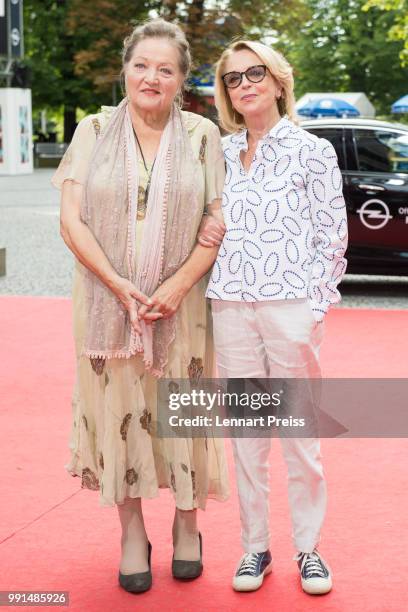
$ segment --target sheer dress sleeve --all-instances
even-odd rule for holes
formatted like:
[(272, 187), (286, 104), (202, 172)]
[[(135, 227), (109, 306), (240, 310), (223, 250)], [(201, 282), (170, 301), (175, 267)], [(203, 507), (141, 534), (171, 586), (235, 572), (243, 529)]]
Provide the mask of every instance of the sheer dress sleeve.
[(93, 122), (95, 116), (85, 116), (79, 123), (76, 129), (72, 140), (51, 180), (52, 184), (57, 188), (61, 190), (64, 180), (71, 180), (81, 184), (85, 183), (88, 171), (89, 164), (96, 139), (96, 134)]

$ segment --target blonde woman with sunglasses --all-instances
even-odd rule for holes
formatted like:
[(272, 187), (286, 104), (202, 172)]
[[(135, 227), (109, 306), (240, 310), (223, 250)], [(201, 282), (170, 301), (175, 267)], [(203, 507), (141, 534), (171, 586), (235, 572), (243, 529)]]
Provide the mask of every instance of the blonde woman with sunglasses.
[[(320, 378), (319, 351), (323, 336), (325, 315), (330, 305), (341, 300), (337, 287), (346, 269), (347, 221), (342, 189), (342, 180), (333, 146), (326, 140), (310, 134), (297, 125), (294, 102), (292, 69), (283, 56), (260, 42), (238, 41), (225, 50), (217, 64), (215, 98), (221, 125), (229, 134), (224, 140), (226, 178), (222, 199), (222, 212), (226, 230), (212, 273), (206, 296), (211, 297), (218, 376), (225, 378)], [(308, 594), (322, 594), (332, 590), (331, 570), (317, 549), (326, 508), (326, 483), (322, 467), (319, 438), (282, 437), (282, 448), (288, 471), (288, 491), (294, 543), (302, 587)], [(272, 567), (269, 521), (269, 463), (270, 437), (233, 438), (233, 445), (241, 518), (243, 554), (233, 579), (233, 589), (240, 591), (257, 590)], [(208, 234), (201, 239), (207, 246), (214, 239)]]

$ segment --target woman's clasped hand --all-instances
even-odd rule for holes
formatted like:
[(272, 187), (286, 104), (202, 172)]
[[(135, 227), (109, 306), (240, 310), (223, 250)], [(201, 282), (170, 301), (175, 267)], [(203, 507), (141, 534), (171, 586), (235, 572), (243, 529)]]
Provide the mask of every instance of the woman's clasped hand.
[(113, 291), (124, 307), (128, 311), (130, 322), (136, 333), (141, 334), (140, 319), (142, 318), (140, 315), (141, 304), (146, 307), (146, 311), (143, 317), (146, 322), (151, 322), (163, 316), (160, 312), (148, 312), (147, 309), (152, 306), (152, 300), (142, 292), (129, 280), (122, 277), (118, 277), (113, 288)]
[(115, 294), (129, 314), (130, 322), (136, 333), (141, 334), (140, 320), (143, 320), (149, 324), (153, 323), (159, 319), (168, 319), (176, 313), (187, 291), (180, 281), (174, 278), (170, 278), (163, 282), (156, 290), (150, 298), (139, 290), (132, 282), (125, 278), (120, 277), (115, 283), (114, 292)]
[(160, 284), (149, 300), (149, 302), (143, 302), (139, 309), (138, 314), (139, 320), (143, 319), (147, 323), (151, 323), (160, 318), (167, 319), (173, 316), (177, 311), (181, 303), (187, 292), (187, 288), (175, 277), (171, 277)]

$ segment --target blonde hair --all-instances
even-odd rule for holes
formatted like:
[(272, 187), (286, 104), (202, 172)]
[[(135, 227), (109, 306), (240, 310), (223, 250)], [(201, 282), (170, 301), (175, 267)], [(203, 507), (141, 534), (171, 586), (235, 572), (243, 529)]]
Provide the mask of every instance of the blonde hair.
[(215, 103), (219, 116), (219, 120), (222, 127), (228, 132), (232, 133), (245, 128), (245, 122), (243, 116), (233, 108), (230, 98), (221, 76), (226, 72), (226, 63), (233, 53), (240, 50), (247, 49), (255, 53), (266, 66), (269, 71), (282, 88), (281, 98), (277, 99), (278, 110), (281, 117), (286, 115), (291, 121), (298, 123), (295, 107), (294, 86), (293, 73), (292, 68), (282, 54), (262, 43), (254, 41), (239, 40), (230, 44), (222, 54), (216, 65), (215, 84)]

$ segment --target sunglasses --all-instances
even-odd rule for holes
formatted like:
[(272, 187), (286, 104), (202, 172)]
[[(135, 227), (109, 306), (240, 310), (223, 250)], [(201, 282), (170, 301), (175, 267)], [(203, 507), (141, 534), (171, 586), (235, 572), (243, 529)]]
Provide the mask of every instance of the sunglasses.
[(245, 72), (234, 71), (226, 73), (222, 77), (224, 84), (227, 88), (237, 88), (241, 84), (243, 79), (243, 75), (245, 75), (248, 81), (256, 83), (262, 81), (265, 77), (267, 69), (266, 65), (257, 65), (249, 67)]

